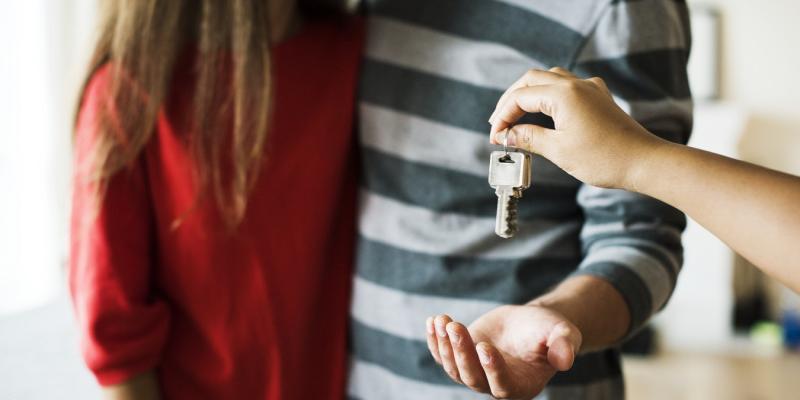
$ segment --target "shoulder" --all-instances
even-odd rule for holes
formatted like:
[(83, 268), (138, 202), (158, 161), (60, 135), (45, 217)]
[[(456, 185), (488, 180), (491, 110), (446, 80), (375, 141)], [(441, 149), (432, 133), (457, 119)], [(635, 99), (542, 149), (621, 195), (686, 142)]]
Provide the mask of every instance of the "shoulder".
[(124, 70), (115, 67), (111, 61), (100, 65), (90, 72), (81, 91), (78, 112), (77, 126), (81, 126), (84, 119), (96, 119), (98, 113), (103, 112), (115, 113), (114, 103), (113, 99), (115, 91), (120, 92), (125, 92), (131, 95), (133, 99), (137, 99), (144, 105), (147, 99), (147, 95)]
[(81, 125), (81, 120), (84, 115), (88, 113), (93, 113), (102, 107), (103, 103), (107, 101), (110, 97), (112, 76), (110, 63), (106, 63), (101, 65), (91, 72), (85, 82), (80, 94), (79, 113), (78, 125)]
[(86, 149), (97, 140), (98, 129), (101, 118), (101, 114), (107, 111), (111, 103), (111, 94), (112, 78), (111, 67), (109, 63), (105, 63), (94, 69), (87, 78), (81, 91), (77, 112), (74, 131), (76, 152), (81, 153), (80, 149)]

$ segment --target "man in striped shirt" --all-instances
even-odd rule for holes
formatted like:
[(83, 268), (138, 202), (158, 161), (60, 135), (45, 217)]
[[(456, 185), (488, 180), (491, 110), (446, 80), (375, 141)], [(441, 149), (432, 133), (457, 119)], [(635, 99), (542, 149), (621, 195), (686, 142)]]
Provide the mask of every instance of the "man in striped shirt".
[[(499, 239), (494, 233), (496, 197), (486, 180), (489, 153), (487, 121), (502, 91), (529, 69), (564, 66), (580, 76), (602, 76), (622, 107), (650, 131), (675, 142), (687, 142), (692, 126), (692, 108), (686, 70), (690, 41), (686, 4), (677, 0), (371, 0), (368, 5), (369, 21), (367, 46), (360, 91), (360, 140), (363, 162), (351, 338), (352, 358), (348, 397), (356, 399), (462, 399), (487, 398), (452, 382), (427, 351), (424, 325), (426, 317), (445, 312), (467, 323), (503, 304), (522, 304), (537, 298), (550, 300), (583, 331), (584, 343), (605, 347), (640, 328), (654, 312), (663, 307), (673, 290), (682, 261), (680, 235), (686, 222), (682, 213), (664, 204), (638, 194), (583, 185), (544, 159), (534, 157), (532, 187), (525, 191), (519, 205), (519, 232), (512, 240)], [(622, 398), (624, 394), (618, 350), (612, 349), (581, 354), (569, 371), (555, 375), (540, 396), (549, 400)], [(534, 115), (526, 120), (548, 125), (553, 122)]]

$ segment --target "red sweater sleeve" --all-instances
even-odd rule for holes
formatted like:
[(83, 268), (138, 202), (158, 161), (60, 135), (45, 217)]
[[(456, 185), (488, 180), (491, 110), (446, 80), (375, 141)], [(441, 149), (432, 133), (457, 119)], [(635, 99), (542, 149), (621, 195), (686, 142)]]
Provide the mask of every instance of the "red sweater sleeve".
[(91, 153), (97, 137), (97, 123), (101, 109), (109, 104), (107, 92), (110, 82), (109, 69), (105, 68), (97, 72), (87, 87), (79, 116), (74, 148), (74, 170), (69, 273), (70, 290), (81, 333), (81, 346), (84, 359), (101, 385), (110, 385), (124, 381), (135, 375), (153, 369), (158, 363), (169, 329), (169, 310), (166, 303), (153, 290), (155, 259), (153, 217), (148, 187), (144, 156), (140, 156), (135, 165), (116, 174), (109, 182), (105, 196), (98, 207), (95, 199), (93, 183), (89, 180), (91, 169)]

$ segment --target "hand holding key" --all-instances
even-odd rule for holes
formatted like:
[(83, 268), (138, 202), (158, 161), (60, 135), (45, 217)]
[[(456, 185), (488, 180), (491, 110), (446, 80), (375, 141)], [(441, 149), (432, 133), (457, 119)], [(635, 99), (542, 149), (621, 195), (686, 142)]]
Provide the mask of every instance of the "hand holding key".
[[(491, 142), (498, 144), (506, 140), (509, 146), (523, 149), (542, 155), (576, 178), (592, 185), (628, 189), (635, 189), (638, 172), (654, 151), (659, 151), (670, 143), (651, 134), (623, 111), (614, 101), (604, 82), (600, 78), (580, 79), (560, 68), (554, 68), (549, 71), (531, 70), (510, 87), (501, 97), (491, 118)], [(519, 124), (508, 130), (521, 116), (528, 113), (541, 112), (553, 118), (555, 130), (535, 125)]]

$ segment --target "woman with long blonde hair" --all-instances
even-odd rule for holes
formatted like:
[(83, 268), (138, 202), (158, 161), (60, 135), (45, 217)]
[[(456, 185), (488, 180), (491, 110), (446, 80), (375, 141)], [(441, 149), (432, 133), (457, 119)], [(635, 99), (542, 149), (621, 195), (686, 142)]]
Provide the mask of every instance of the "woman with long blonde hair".
[(104, 0), (102, 27), (79, 106), (74, 137), (75, 172), (71, 229), (70, 290), (82, 334), (82, 350), (86, 363), (111, 398), (339, 399), (344, 395), (347, 312), (354, 232), (355, 174), (352, 150), (354, 95), (362, 35), (360, 21), (320, 4), (297, 4), (292, 0)]

